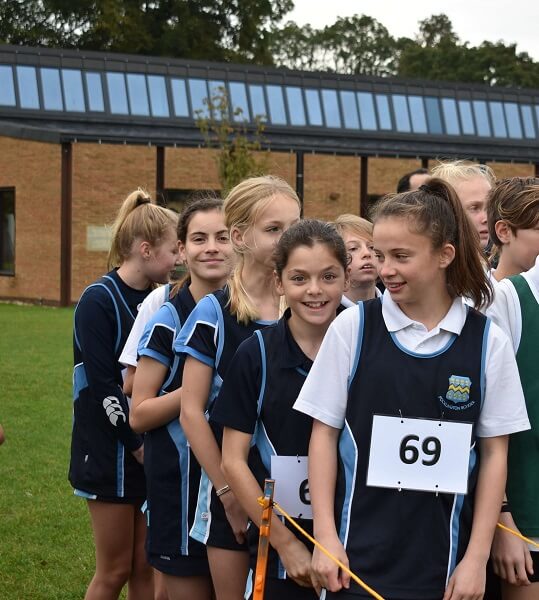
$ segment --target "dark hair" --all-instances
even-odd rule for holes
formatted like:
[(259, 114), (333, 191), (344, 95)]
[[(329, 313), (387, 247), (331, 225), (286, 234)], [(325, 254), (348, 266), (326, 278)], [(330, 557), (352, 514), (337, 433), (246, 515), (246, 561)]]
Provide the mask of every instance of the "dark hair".
[(532, 229), (539, 221), (539, 178), (531, 177), (515, 177), (497, 181), (495, 185), (490, 191), (488, 196), (487, 211), (488, 228), (490, 237), (494, 244), (500, 248), (503, 246), (496, 233), (495, 226), (497, 222), (502, 220), (506, 222), (514, 234), (520, 229)]
[(283, 233), (274, 251), (273, 257), (277, 274), (280, 278), (282, 273), (288, 262), (290, 255), (296, 247), (305, 246), (311, 248), (316, 244), (322, 244), (328, 247), (346, 272), (348, 264), (348, 257), (344, 242), (337, 230), (332, 224), (323, 221), (312, 219), (304, 219), (295, 224)]
[(429, 173), (428, 169), (424, 168), (420, 168), (418, 169), (406, 174), (399, 179), (397, 186), (397, 193), (401, 193), (403, 192), (410, 191), (410, 180), (412, 176), (417, 175), (421, 175)]
[[(182, 211), (179, 217), (177, 231), (178, 240), (182, 242), (182, 244), (186, 244), (189, 225), (194, 216), (200, 212), (208, 212), (214, 210), (222, 211), (223, 204), (223, 200), (214, 195), (208, 193), (203, 196), (196, 196), (193, 200), (189, 201)], [(189, 273), (186, 272), (175, 281), (168, 297), (173, 298), (179, 291), (189, 280)]]
[(485, 271), (478, 235), (466, 214), (455, 191), (451, 185), (438, 178), (433, 178), (416, 190), (390, 196), (383, 199), (376, 208), (374, 222), (386, 217), (399, 217), (406, 218), (417, 233), (428, 236), (431, 240), (434, 249), (440, 249), (446, 242), (455, 246), (455, 258), (447, 269), (447, 284), (451, 296), (462, 296), (471, 298), (477, 308), (489, 304), (492, 298), (492, 288)]

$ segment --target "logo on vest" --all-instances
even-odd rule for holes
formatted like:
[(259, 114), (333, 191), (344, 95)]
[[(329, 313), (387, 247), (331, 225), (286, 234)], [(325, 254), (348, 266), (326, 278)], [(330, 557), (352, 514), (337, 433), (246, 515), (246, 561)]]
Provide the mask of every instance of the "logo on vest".
[(470, 390), (472, 383), (470, 377), (455, 375), (451, 375), (449, 378), (449, 383), (447, 392), (444, 399), (442, 396), (438, 396), (439, 401), (447, 408), (454, 410), (465, 410), (471, 407), (476, 401), (470, 401)]

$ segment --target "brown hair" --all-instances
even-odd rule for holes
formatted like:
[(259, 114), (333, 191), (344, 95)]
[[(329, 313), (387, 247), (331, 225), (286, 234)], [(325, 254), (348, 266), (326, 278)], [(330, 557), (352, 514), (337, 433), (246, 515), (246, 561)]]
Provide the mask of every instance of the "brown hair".
[(139, 188), (127, 196), (123, 202), (111, 227), (111, 245), (108, 257), (108, 268), (111, 269), (120, 266), (130, 255), (133, 243), (138, 238), (148, 242), (153, 246), (157, 246), (170, 228), (174, 230), (177, 226), (177, 214), (172, 211), (155, 204), (147, 192)]
[(430, 238), (434, 249), (440, 249), (446, 242), (455, 246), (455, 258), (448, 267), (446, 276), (449, 293), (453, 296), (462, 296), (471, 298), (477, 308), (489, 304), (492, 298), (492, 288), (485, 271), (482, 259), (482, 254), (477, 233), (467, 217), (455, 191), (449, 184), (440, 179), (432, 178), (417, 190), (389, 196), (382, 200), (376, 208), (374, 222), (385, 217), (405, 217), (415, 231)]

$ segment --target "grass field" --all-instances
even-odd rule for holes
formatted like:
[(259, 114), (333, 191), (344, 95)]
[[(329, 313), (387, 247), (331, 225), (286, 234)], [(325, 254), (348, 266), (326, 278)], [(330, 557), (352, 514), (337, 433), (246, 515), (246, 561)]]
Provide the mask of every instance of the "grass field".
[(94, 567), (93, 548), (87, 510), (84, 502), (74, 497), (67, 478), (72, 412), (71, 388), (72, 354), (71, 328), (73, 310), (0, 304), (0, 422), (5, 428), (6, 442), (0, 449), (0, 598), (4, 600), (49, 599), (82, 599)]

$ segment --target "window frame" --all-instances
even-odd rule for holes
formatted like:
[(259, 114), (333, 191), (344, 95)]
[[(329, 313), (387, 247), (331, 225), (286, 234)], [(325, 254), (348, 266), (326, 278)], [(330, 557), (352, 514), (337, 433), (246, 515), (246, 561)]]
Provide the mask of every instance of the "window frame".
[[(0, 189), (0, 276), (10, 277), (14, 277), (16, 273), (16, 218), (16, 188), (12, 186), (2, 186)], [(1, 268), (5, 258), (2, 255), (2, 247), (3, 223), (5, 211), (4, 208), (4, 204), (2, 200), (2, 194), (6, 192), (11, 192), (13, 196), (13, 218), (14, 222), (13, 229), (13, 265), (11, 270)]]

